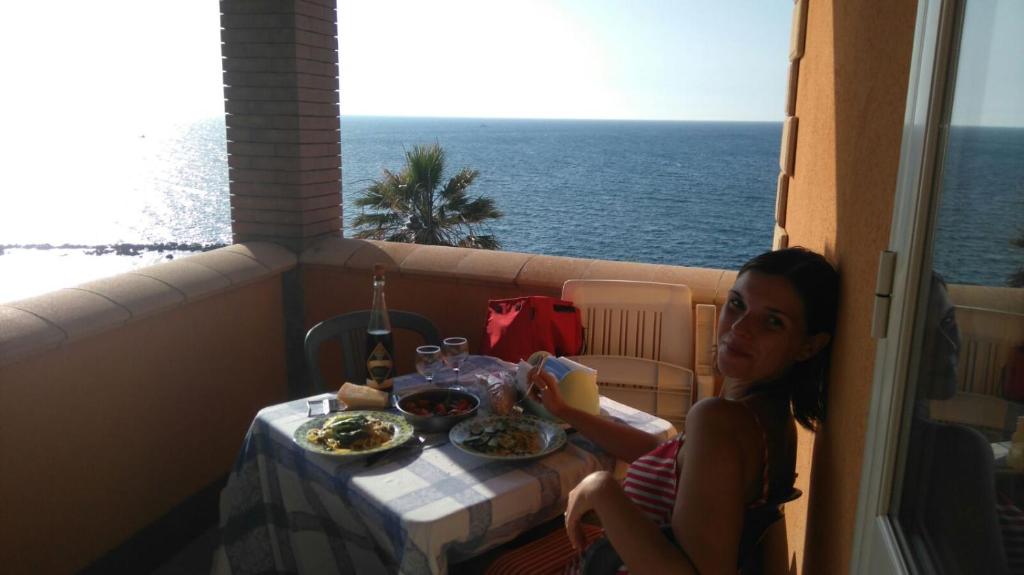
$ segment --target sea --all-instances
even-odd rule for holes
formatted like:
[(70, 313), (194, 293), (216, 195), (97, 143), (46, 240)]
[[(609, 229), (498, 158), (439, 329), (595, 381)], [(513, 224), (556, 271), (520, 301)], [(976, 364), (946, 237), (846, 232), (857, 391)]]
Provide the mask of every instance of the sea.
[(718, 268), (736, 268), (752, 256), (771, 248), (781, 123), (734, 123), (358, 118), (341, 119), (344, 211), (348, 220), (359, 212), (351, 203), (384, 168), (398, 170), (412, 145), (438, 143), (447, 151), (451, 172), (466, 166), (481, 172), (470, 191), (493, 198), (505, 216), (490, 226), (505, 250), (564, 256)]
[[(406, 152), (416, 145), (438, 143), (446, 150), (449, 176), (465, 166), (480, 172), (469, 193), (493, 198), (504, 216), (488, 226), (505, 250), (596, 259), (732, 269), (771, 246), (782, 123), (341, 117), (342, 189), (345, 236), (353, 235), (351, 221), (359, 212), (353, 201), (384, 170), (400, 171)], [(3, 193), (7, 209), (0, 212), (0, 243), (9, 255), (24, 245), (177, 244), (207, 245), (231, 243), (224, 119), (214, 117), (133, 132), (110, 134), (102, 144), (76, 146), (72, 168), (35, 179), (31, 185), (50, 187), (31, 194)], [(1024, 129), (954, 128), (951, 133), (942, 203), (938, 221), (936, 266), (950, 282), (1005, 286), (1008, 277), (1024, 264), (1024, 248), (1012, 245), (1024, 232)]]

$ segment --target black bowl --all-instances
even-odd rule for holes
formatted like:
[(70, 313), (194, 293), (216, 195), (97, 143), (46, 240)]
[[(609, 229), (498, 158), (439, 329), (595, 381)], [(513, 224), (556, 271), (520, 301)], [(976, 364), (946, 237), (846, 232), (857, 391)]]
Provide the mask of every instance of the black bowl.
[[(420, 431), (429, 432), (446, 432), (457, 423), (470, 418), (476, 415), (480, 402), (479, 398), (474, 394), (467, 391), (452, 389), (430, 389), (411, 393), (401, 397), (396, 403), (398, 410), (403, 414), (407, 421)], [(431, 408), (439, 403), (450, 405), (455, 403), (464, 398), (470, 402), (470, 408), (466, 411), (456, 415), (439, 415), (435, 413), (428, 415), (417, 414), (412, 411), (412, 403), (426, 401)]]

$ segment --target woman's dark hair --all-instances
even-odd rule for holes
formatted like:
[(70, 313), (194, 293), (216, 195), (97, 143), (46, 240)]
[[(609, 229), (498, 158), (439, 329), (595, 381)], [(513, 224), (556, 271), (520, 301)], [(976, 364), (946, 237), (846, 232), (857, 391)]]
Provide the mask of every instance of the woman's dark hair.
[(739, 271), (739, 275), (752, 271), (786, 278), (796, 291), (803, 304), (807, 335), (826, 333), (830, 336), (829, 343), (813, 357), (795, 364), (791, 369), (790, 378), (793, 383), (790, 398), (794, 418), (807, 429), (815, 430), (825, 417), (829, 360), (833, 335), (835, 330), (839, 290), (839, 277), (834, 267), (821, 255), (801, 247), (794, 247), (764, 253), (748, 261)]

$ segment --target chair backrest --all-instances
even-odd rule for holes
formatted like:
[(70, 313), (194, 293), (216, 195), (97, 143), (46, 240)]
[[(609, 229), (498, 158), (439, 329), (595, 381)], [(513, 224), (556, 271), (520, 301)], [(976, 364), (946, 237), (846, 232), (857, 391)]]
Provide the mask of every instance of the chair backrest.
[(633, 357), (598, 355), (572, 356), (571, 359), (597, 371), (598, 384), (601, 395), (672, 422), (679, 432), (684, 429), (686, 415), (694, 400), (694, 379), (692, 370), (673, 364)]
[[(966, 426), (916, 418), (912, 424), (898, 517), (908, 546), (925, 572), (1007, 574), (1007, 543), (1011, 550), (1018, 539), (1014, 516), (999, 517), (1007, 506), (1001, 505), (997, 494), (996, 467), (991, 444), (981, 433)], [(1012, 536), (1004, 539), (1004, 527)], [(936, 567), (928, 570), (929, 563)]]
[(584, 328), (585, 353), (589, 355), (612, 355), (644, 358), (677, 365), (692, 371), (696, 384), (692, 393), (692, 402), (713, 395), (715, 386), (714, 363), (714, 349), (716, 325), (716, 306), (712, 304), (698, 304), (692, 307), (692, 295), (687, 285), (615, 280), (567, 280), (563, 286), (562, 298), (573, 302), (581, 312), (581, 322)]
[[(328, 340), (338, 341), (342, 347), (344, 366), (344, 376), (347, 381), (362, 383), (366, 353), (366, 329), (369, 322), (370, 310), (361, 310), (336, 316), (320, 322), (312, 327), (306, 334), (304, 348), (307, 367), (314, 391), (319, 392), (327, 391), (318, 360), (321, 345)], [(440, 345), (439, 332), (431, 320), (419, 314), (396, 310), (389, 310), (389, 314), (392, 330), (407, 330), (419, 334), (427, 344)]]
[(694, 372), (697, 383), (696, 399), (703, 399), (714, 395), (715, 383), (715, 350), (717, 338), (717, 314), (716, 306), (712, 304), (696, 304), (695, 309), (695, 341)]
[(692, 370), (694, 366), (694, 332), (692, 299), (690, 290), (686, 285), (616, 280), (567, 280), (563, 286), (562, 299), (571, 300), (580, 311), (584, 331), (585, 351), (586, 355), (613, 355), (635, 357), (675, 364)]
[(966, 306), (956, 306), (956, 321), (960, 330), (961, 340), (958, 359), (958, 384), (961, 391), (983, 394), (1000, 397), (1003, 395), (1002, 384), (1006, 368), (1013, 354), (1014, 347), (1024, 342), (1024, 314)]

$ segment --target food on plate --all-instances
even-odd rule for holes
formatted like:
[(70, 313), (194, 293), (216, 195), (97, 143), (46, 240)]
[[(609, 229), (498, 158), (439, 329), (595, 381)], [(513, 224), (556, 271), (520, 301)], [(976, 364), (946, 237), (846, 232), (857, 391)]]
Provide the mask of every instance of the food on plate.
[(321, 427), (311, 429), (307, 432), (306, 439), (311, 443), (336, 453), (344, 453), (364, 451), (376, 448), (391, 440), (395, 434), (395, 430), (392, 424), (367, 415), (355, 415), (344, 414), (328, 417)]
[(357, 385), (349, 382), (345, 382), (338, 391), (337, 398), (353, 409), (362, 409), (366, 408), (377, 409), (385, 409), (388, 405), (388, 392), (379, 390), (363, 385)]
[(480, 453), (499, 456), (515, 456), (532, 455), (540, 452), (543, 448), (543, 442), (539, 431), (531, 426), (520, 426), (514, 423), (499, 420), (486, 423), (476, 423), (469, 426), (469, 436), (462, 441), (462, 445)]
[(424, 398), (411, 398), (400, 401), (399, 405), (405, 411), (416, 415), (425, 416), (437, 415), (438, 416), (455, 416), (464, 414), (473, 409), (474, 403), (465, 397), (454, 397), (441, 400), (435, 400)]

